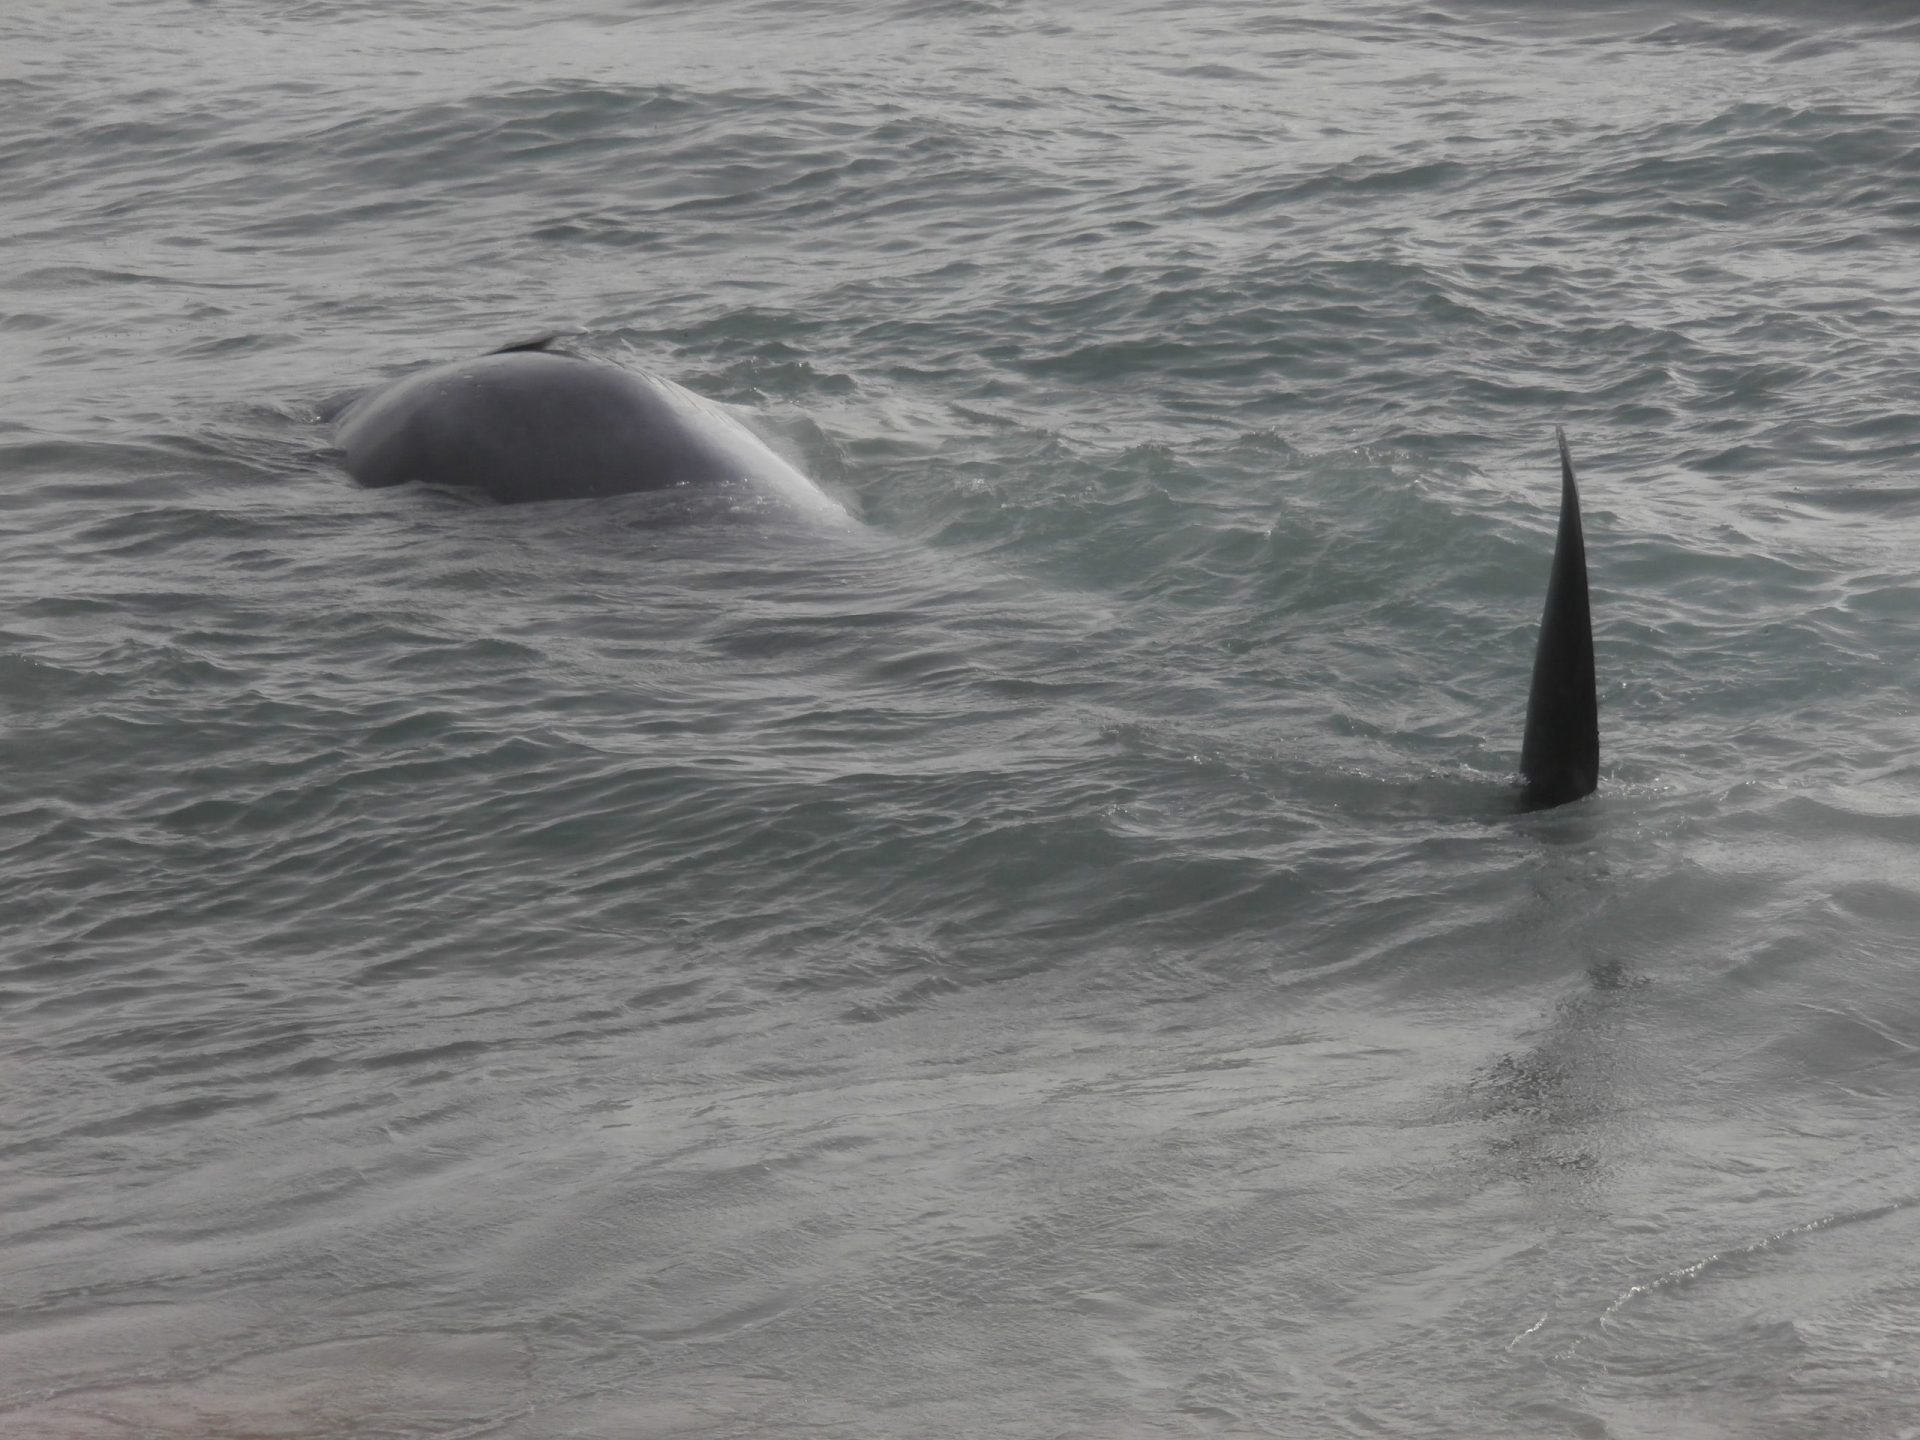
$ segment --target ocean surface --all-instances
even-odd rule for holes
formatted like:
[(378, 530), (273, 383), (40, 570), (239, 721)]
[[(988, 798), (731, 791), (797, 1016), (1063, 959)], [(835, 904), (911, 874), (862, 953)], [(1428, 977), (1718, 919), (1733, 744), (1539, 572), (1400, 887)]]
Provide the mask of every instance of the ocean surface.
[[(46, 1440), (428, 1437), (1916, 1437), (1920, 1429), (1920, 19), (1911, 3), (1552, 3), (1548, 0), (698, 0), (14, 1), (0, 16), (0, 1434)], [(738, 414), (819, 487), (816, 505), (742, 489), (503, 508), (446, 490), (358, 488), (320, 416), (359, 388), (553, 328), (586, 354), (672, 376)], [(1581, 468), (1601, 686), (1602, 790), (1569, 808), (1516, 814), (1513, 774), (1558, 495), (1554, 424)]]

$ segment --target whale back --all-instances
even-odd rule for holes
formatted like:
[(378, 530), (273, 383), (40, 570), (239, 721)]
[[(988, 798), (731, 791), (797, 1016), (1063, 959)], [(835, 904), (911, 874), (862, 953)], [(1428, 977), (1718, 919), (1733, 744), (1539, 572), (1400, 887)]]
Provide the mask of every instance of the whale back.
[(370, 488), (418, 482), (474, 488), (504, 502), (591, 497), (751, 479), (770, 480), (786, 488), (808, 483), (725, 410), (658, 376), (535, 348), (520, 347), (429, 369), (372, 392), (343, 411), (334, 432), (350, 474)]

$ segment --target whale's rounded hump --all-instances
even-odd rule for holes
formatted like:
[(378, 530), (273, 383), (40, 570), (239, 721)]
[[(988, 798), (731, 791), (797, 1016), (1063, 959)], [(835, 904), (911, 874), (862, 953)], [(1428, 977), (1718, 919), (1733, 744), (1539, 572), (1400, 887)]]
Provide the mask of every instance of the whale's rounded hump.
[(349, 472), (364, 486), (385, 487), (416, 481), (478, 489), (503, 502), (591, 497), (742, 480), (772, 481), (787, 492), (811, 486), (725, 410), (658, 376), (553, 351), (554, 336), (544, 336), (474, 359), (433, 367), (370, 393), (340, 415), (335, 434)]

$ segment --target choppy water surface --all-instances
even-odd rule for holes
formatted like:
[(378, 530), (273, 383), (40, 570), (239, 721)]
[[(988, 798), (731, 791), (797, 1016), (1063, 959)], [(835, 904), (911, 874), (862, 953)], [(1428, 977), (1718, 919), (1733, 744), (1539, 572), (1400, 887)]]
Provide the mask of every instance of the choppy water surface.
[[(454, 5), (85, 3), (0, 18), (0, 1068), (0, 1432), (25, 1436), (1896, 1436), (1920, 1413), (1920, 778), (1915, 710), (1920, 28), (1907, 6), (1438, 3)], [(422, 490), (360, 491), (332, 462), (319, 412), (352, 388), (553, 327), (733, 406), (850, 513), (844, 523), (747, 494), (499, 508)], [(1554, 422), (1567, 425), (1586, 486), (1607, 772), (1595, 800), (1521, 818), (1508, 789), (1552, 528)]]

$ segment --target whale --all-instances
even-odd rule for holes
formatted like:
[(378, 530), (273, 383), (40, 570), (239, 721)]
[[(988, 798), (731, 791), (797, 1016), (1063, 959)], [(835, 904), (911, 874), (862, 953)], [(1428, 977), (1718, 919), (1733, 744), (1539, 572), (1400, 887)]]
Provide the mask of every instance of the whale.
[(333, 417), (333, 438), (349, 474), (364, 487), (385, 488), (414, 482), (479, 491), (499, 502), (513, 503), (614, 496), (692, 486), (745, 483), (819, 513), (845, 517), (839, 506), (723, 407), (661, 376), (556, 349), (557, 336), (546, 335), (472, 358), (432, 366), (373, 389), (350, 402)]
[[(816, 514), (844, 521), (847, 513), (724, 408), (667, 379), (555, 348), (557, 336), (545, 335), (479, 356), (429, 367), (367, 392), (334, 415), (334, 436), (348, 472), (362, 485), (379, 489), (413, 482), (476, 489), (503, 503), (614, 496), (694, 485), (753, 484)], [(1599, 782), (1598, 708), (1588, 578), (1577, 482), (1564, 428), (1555, 427), (1562, 479), (1557, 534), (1534, 656), (1520, 760), (1520, 805), (1525, 811), (1558, 807), (1595, 793)]]
[(1557, 807), (1593, 794), (1598, 787), (1600, 754), (1597, 693), (1587, 566), (1577, 483), (1564, 428), (1556, 427), (1562, 482), (1556, 540), (1535, 651), (1520, 759), (1521, 808), (1531, 810)]

